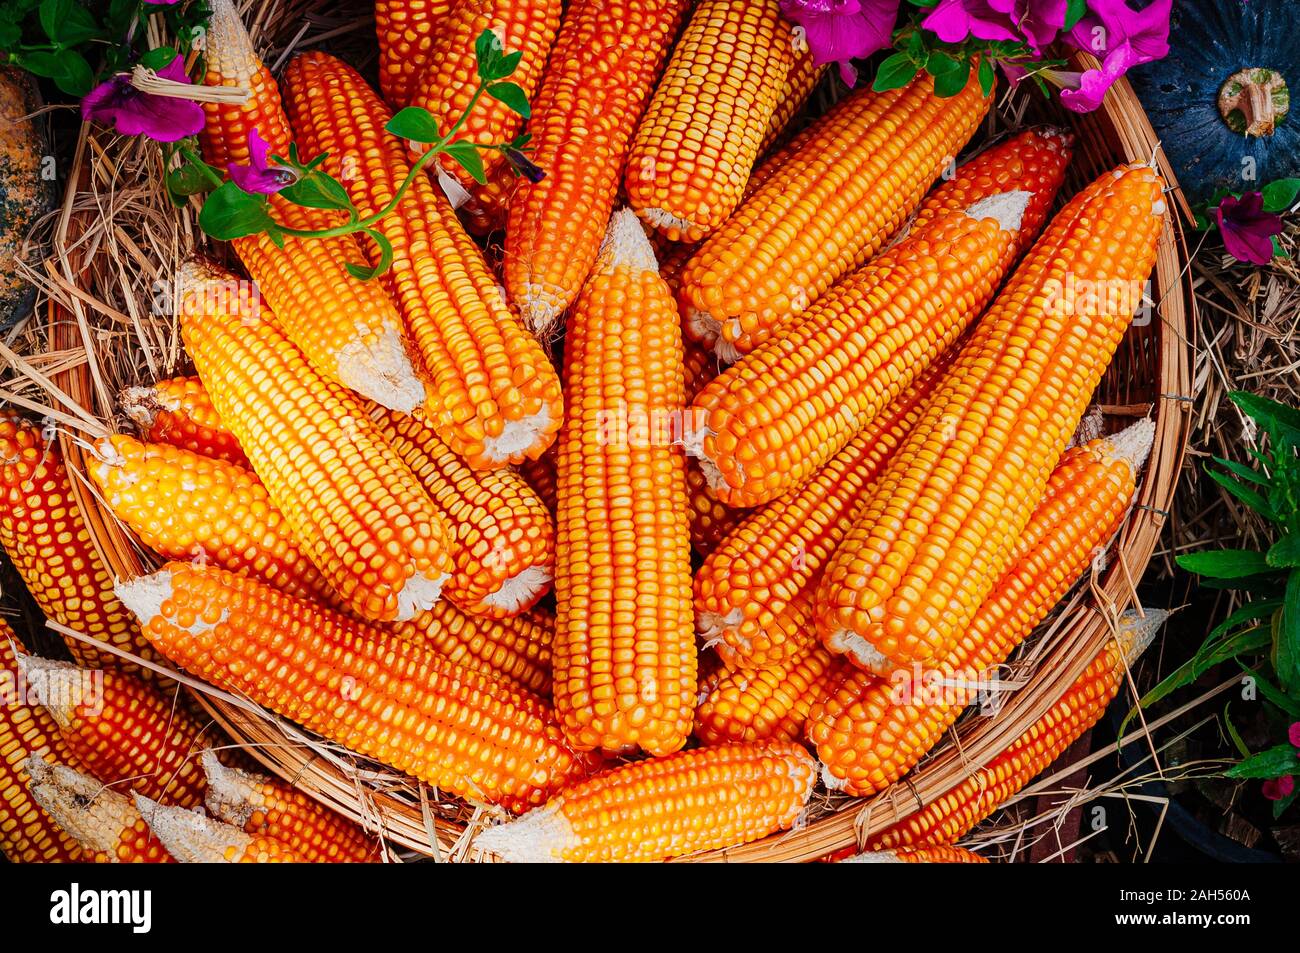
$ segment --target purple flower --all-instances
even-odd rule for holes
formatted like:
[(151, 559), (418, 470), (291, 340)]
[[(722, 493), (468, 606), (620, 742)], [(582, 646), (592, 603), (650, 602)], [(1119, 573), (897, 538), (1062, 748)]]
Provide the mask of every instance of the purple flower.
[(978, 39), (996, 41), (1018, 39), (1011, 15), (1015, 0), (942, 0), (922, 21), (923, 27), (937, 34), (943, 42), (958, 43), (971, 36)]
[(833, 62), (838, 63), (841, 76), (848, 85), (855, 85), (857, 73), (850, 60), (867, 56), (890, 45), (893, 30), (897, 19), (900, 0), (780, 0), (781, 12), (786, 18), (802, 27), (817, 65)]
[(1036, 53), (1042, 53), (1064, 27), (1069, 0), (1016, 0), (1012, 9), (1012, 17), (1018, 29)]
[(1062, 90), (1061, 99), (1066, 108), (1080, 113), (1093, 111), (1099, 107), (1110, 87), (1136, 62), (1132, 48), (1126, 43), (1107, 53), (1100, 69), (1091, 69), (1081, 73), (1073, 72), (1060, 74), (1070, 78), (1070, 84)]
[(1113, 51), (1128, 43), (1134, 57), (1132, 66), (1165, 57), (1169, 53), (1168, 38), (1172, 0), (1156, 0), (1140, 12), (1132, 9), (1125, 0), (1088, 0), (1089, 12), (1071, 29), (1070, 36), (1075, 46), (1092, 53), (1102, 60)]
[(1244, 193), (1239, 200), (1230, 195), (1223, 198), (1215, 212), (1217, 221), (1226, 249), (1230, 255), (1238, 260), (1258, 265), (1266, 264), (1272, 259), (1274, 252), (1272, 237), (1281, 233), (1282, 225), (1281, 215), (1263, 211), (1263, 194), (1258, 191)]
[(1288, 739), (1291, 744), (1298, 749), (1300, 749), (1300, 721), (1291, 724), (1288, 731)]
[(241, 190), (250, 193), (274, 194), (297, 181), (297, 173), (292, 169), (268, 164), (270, 146), (260, 135), (256, 127), (250, 131), (248, 138), (249, 164), (230, 163), (227, 168), (230, 177)]
[(1295, 778), (1291, 776), (1283, 776), (1278, 778), (1265, 780), (1262, 786), (1262, 793), (1267, 800), (1279, 801), (1291, 795), (1295, 787)]
[(505, 158), (515, 171), (530, 182), (535, 184), (540, 182), (544, 179), (546, 174), (542, 169), (529, 159), (527, 155), (517, 149), (509, 148), (504, 151)]
[[(202, 107), (192, 100), (143, 92), (132, 85), (130, 74), (123, 73), (114, 76), (91, 91), (82, 101), (82, 114), (84, 119), (110, 125), (123, 135), (144, 135), (159, 142), (174, 142), (196, 133), (203, 127), (205, 117)], [(185, 73), (183, 59), (178, 54), (167, 67), (156, 72), (160, 78), (188, 84), (190, 80)]]

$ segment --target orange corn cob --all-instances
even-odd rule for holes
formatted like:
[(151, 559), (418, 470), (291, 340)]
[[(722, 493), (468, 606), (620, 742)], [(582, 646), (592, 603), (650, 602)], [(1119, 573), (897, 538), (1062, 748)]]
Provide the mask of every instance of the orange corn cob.
[(723, 641), (736, 658), (746, 659), (753, 647), (767, 642), (763, 635), (822, 570), (849, 529), (878, 476), (921, 415), (925, 400), (941, 375), (946, 359), (941, 358), (866, 426), (839, 453), (805, 483), (768, 504), (746, 512), (708, 554), (694, 578), (697, 629), (705, 639)]
[(596, 260), (603, 232), (613, 209), (632, 134), (651, 95), (688, 0), (576, 0), (570, 6), (529, 122), (535, 151), (531, 157), (547, 174), (539, 183), (520, 183), (512, 199), (506, 233), (505, 285), (530, 329), (546, 340), (561, 315), (577, 297)]
[(460, 220), (470, 234), (482, 237), (505, 228), (513, 195), (522, 179), (507, 163), (496, 168), (483, 185), (476, 184), (463, 195), (461, 203), (453, 202)]
[[(550, 706), (506, 683), (453, 664), (414, 641), (377, 633), (335, 612), (279, 593), (260, 583), (219, 570), (171, 562), (160, 573), (119, 584), (120, 598), (143, 619), (146, 633), (160, 651), (196, 676), (218, 687), (243, 695), (316, 733), (456, 795), (519, 809), (543, 802), (552, 790), (585, 774), (587, 764), (566, 747)], [(273, 655), (280, 661), (268, 670), (263, 660)]]
[(27, 655), (19, 657), (18, 664), (35, 699), (49, 712), (77, 763), (107, 785), (118, 785), (189, 808), (204, 803), (205, 781), (197, 759), (204, 745), (204, 727), (174, 698), (168, 698), (149, 685), (121, 672), (84, 669), (66, 662)]
[(719, 670), (701, 684), (700, 693), (703, 697), (695, 712), (695, 735), (705, 745), (773, 740), (793, 742), (802, 740), (808, 714), (835, 682), (844, 663), (815, 641), (797, 655), (773, 667), (750, 671)]
[(206, 807), (213, 817), (255, 836), (265, 836), (284, 843), (310, 863), (366, 863), (379, 861), (382, 848), (381, 841), (347, 819), (325, 808), (297, 790), (272, 779), (225, 766), (210, 752), (204, 752), (202, 762), (207, 779)]
[(1119, 691), (1127, 669), (1151, 642), (1167, 615), (1165, 611), (1147, 609), (1144, 617), (1132, 609), (1121, 618), (1118, 633), (1103, 646), (1080, 677), (1069, 687), (1059, 701), (1010, 746), (987, 763), (969, 773), (964, 781), (920, 810), (875, 836), (870, 844), (871, 850), (949, 844), (963, 836), (1004, 804), (1047, 767), (1084, 732), (1097, 722)]
[(534, 606), (549, 587), (554, 570), (555, 523), (542, 500), (520, 475), (509, 469), (477, 472), (466, 466), (437, 436), (425, 422), (384, 411), (374, 418), (391, 451), (415, 473), (453, 532), (453, 571), (444, 589), (445, 597), (467, 612), (498, 618), (516, 615)]
[[(907, 680), (885, 679), (856, 669), (830, 693), (809, 719), (809, 738), (817, 747), (826, 786), (862, 796), (881, 790), (907, 773), (939, 741), (998, 668), (1065, 595), (1121, 525), (1135, 490), (1137, 473), (1150, 448), (1155, 425), (1144, 420), (1115, 438), (1104, 438), (1067, 452), (1052, 476), (1042, 502), (1016, 542), (1011, 565), (962, 634), (958, 644), (942, 661)], [(934, 685), (944, 686), (935, 698)]]
[[(401, 318), (379, 283), (352, 278), (344, 266), (366, 261), (354, 234), (316, 240), (286, 237), (283, 248), (262, 234), (234, 240), (233, 246), (282, 325), (284, 332), (322, 374), (385, 406), (408, 412), (422, 404), (426, 394), (405, 350)], [(269, 145), (271, 155), (287, 155), (291, 135), (274, 80), (259, 58), (231, 0), (211, 0), (212, 13), (204, 48), (205, 86), (238, 86), (252, 91), (243, 105), (204, 103), (207, 120), (200, 139), (205, 161), (223, 171), (229, 163), (249, 163), (248, 136), (255, 129)], [(302, 229), (319, 229), (339, 225), (341, 213), (303, 208), (273, 196), (271, 213), (284, 226)]]
[[(760, 144), (758, 155), (763, 157), (788, 131), (794, 119), (803, 109), (826, 70), (826, 65), (817, 65), (814, 57), (809, 50), (795, 56), (779, 97), (773, 114)], [(754, 186), (752, 180), (746, 185), (746, 197), (750, 194)]]
[(816, 784), (815, 762), (801, 746), (772, 741), (763, 745), (728, 745), (693, 750), (609, 769), (556, 795), (546, 805), (510, 823), (484, 831), (474, 845), (511, 862), (608, 862), (657, 861), (702, 850), (736, 846), (794, 826)]
[(438, 68), (438, 64), (430, 58), (436, 40), (454, 4), (451, 0), (376, 0), (374, 7), (375, 26), (379, 49), (379, 85), (387, 102), (395, 110), (409, 106), (413, 90), (427, 71)]
[(747, 515), (749, 511), (728, 507), (717, 500), (708, 487), (707, 479), (697, 466), (687, 466), (686, 479), (690, 520), (691, 543), (696, 553), (706, 558), (734, 529)]
[(193, 259), (182, 266), (177, 278), (182, 293), (182, 336), (219, 414), (243, 445), (271, 500), (285, 517), (306, 552), (340, 596), (360, 615), (379, 620), (410, 618), (437, 600), (442, 583), (452, 567), (447, 527), (417, 479), (391, 452), (358, 398), (317, 374), (271, 322), (251, 311), (244, 297), (224, 293), (226, 273)]
[(251, 575), (300, 598), (317, 597), (332, 592), (323, 575), (304, 553), (288, 523), (271, 502), (263, 485), (250, 469), (165, 444), (146, 444), (122, 434), (97, 440), (88, 471), (109, 510), (153, 550), (166, 558), (208, 560), (224, 568)]
[(990, 104), (974, 79), (956, 97), (936, 97), (928, 75), (901, 89), (877, 94), (867, 88), (848, 97), (800, 137), (801, 145), (700, 249), (683, 274), (679, 300), (699, 333), (750, 346), (816, 301), (835, 282), (877, 252), (919, 204), (926, 190), (974, 132)]
[(559, 447), (556, 579), (557, 621), (554, 655), (554, 696), (567, 735), (578, 747), (622, 751), (640, 748), (657, 757), (678, 750), (689, 736), (696, 683), (696, 652), (690, 606), (689, 530), (684, 457), (668, 432), (683, 410), (682, 349), (679, 320), (669, 292), (657, 274), (653, 251), (637, 219), (628, 209), (614, 214), (594, 272), (569, 316), (564, 373), (568, 412)]
[[(680, 288), (680, 275), (690, 258), (697, 250), (699, 245), (695, 243), (674, 243), (661, 239), (656, 243), (656, 253), (659, 261), (660, 275), (676, 297)], [(701, 343), (689, 338), (687, 340), (688, 352), (711, 353), (711, 348), (704, 347)]]
[[(562, 0), (462, 0), (453, 5), (432, 44), (428, 58), (429, 67), (411, 84), (411, 105), (429, 110), (442, 130), (451, 130), (469, 105), (479, 82), (475, 50), (477, 38), (486, 30), (492, 30), (505, 53), (523, 53), (518, 66), (508, 80), (518, 85), (530, 101), (538, 88), (547, 59), (560, 27)], [(524, 119), (501, 103), (484, 94), (468, 116), (455, 139), (487, 145), (510, 142), (521, 128)], [(459, 164), (445, 157), (439, 161), (466, 187), (474, 181)], [(492, 171), (503, 158), (499, 152), (480, 153), (486, 173)]]
[(81, 846), (58, 825), (31, 796), (25, 763), (30, 756), (47, 756), (63, 762), (72, 760), (72, 756), (53, 721), (41, 707), (27, 704), (25, 688), (18, 672), (16, 653), (24, 649), (8, 623), (0, 618), (0, 854), (12, 863), (67, 863), (83, 860)]
[(80, 862), (96, 863), (175, 863), (174, 859), (153, 835), (129, 796), (65, 765), (52, 764), (37, 754), (25, 761), (24, 768), (31, 778), (30, 792), (32, 797), (81, 848)]
[[(475, 468), (491, 468), (537, 456), (552, 442), (563, 418), (559, 378), (543, 349), (507, 305), (480, 252), (458, 222), (451, 207), (430, 178), (417, 176), (399, 207), (376, 224), (395, 250), (394, 264), (383, 279), (402, 312), (428, 383), (427, 415), (447, 444)], [(386, 206), (411, 171), (401, 142), (383, 129), (392, 113), (355, 70), (330, 55), (313, 51), (293, 59), (284, 76), (286, 105), (300, 145), (307, 154), (328, 153), (324, 169), (342, 181), (363, 217)], [(368, 242), (372, 263), (379, 263), (379, 246)]]
[(118, 399), (122, 410), (137, 426), (143, 442), (166, 444), (242, 467), (249, 467), (247, 458), (235, 437), (220, 419), (198, 377), (178, 377), (145, 386), (126, 388)]
[[(0, 415), (0, 543), (43, 613), (53, 621), (113, 647), (142, 657), (155, 658), (132, 618), (113, 594), (113, 579), (94, 544), (80, 508), (73, 497), (71, 477), (51, 433), (47, 435), (20, 417)], [(74, 658), (87, 666), (116, 667), (153, 678), (146, 670), (69, 636), (64, 641)]]
[(638, 128), (629, 153), (624, 183), (630, 205), (645, 222), (675, 241), (699, 241), (723, 224), (738, 206), (797, 57), (792, 26), (782, 18), (778, 0), (702, 0), (695, 7)]
[(165, 806), (138, 794), (135, 798), (136, 807), (153, 834), (169, 853), (181, 863), (306, 863), (306, 859), (287, 844), (264, 834), (250, 834), (232, 825), (208, 818), (200, 812), (179, 807)]
[[(1136, 165), (1109, 172), (1082, 192), (1059, 213), (979, 323), (929, 400), (923, 417), (884, 473), (858, 521), (828, 565), (817, 594), (819, 632), (828, 645), (850, 649), (856, 665), (881, 672), (945, 657), (1009, 563), (1012, 547), (1043, 495), (1050, 476), (1139, 303), (1153, 262), (1165, 211), (1161, 180), (1147, 165)], [(1073, 297), (1074, 287), (1107, 289), (1100, 295)]]
[(984, 864), (989, 863), (987, 858), (960, 847), (949, 845), (936, 845), (897, 850), (869, 851), (844, 858), (840, 863), (961, 863)]
[(557, 501), (557, 477), (555, 460), (557, 445), (553, 444), (547, 453), (535, 460), (526, 460), (519, 465), (518, 471), (542, 501), (549, 512), (554, 514)]

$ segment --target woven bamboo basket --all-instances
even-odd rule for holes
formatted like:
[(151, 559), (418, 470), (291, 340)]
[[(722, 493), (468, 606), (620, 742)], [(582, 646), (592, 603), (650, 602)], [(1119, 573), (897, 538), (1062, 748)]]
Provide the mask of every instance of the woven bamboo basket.
[[(950, 738), (902, 782), (868, 800), (820, 793), (800, 828), (756, 843), (688, 858), (707, 861), (808, 861), (861, 842), (951, 789), (1010, 743), (1054, 704), (1110, 635), (1117, 614), (1135, 601), (1135, 586), (1156, 549), (1182, 465), (1190, 416), (1189, 337), (1195, 325), (1186, 246), (1176, 215), (1171, 215), (1160, 243), (1151, 296), (1151, 320), (1132, 325), (1095, 397), (1113, 430), (1129, 419), (1153, 415), (1158, 430), (1132, 515), (1112, 548), (1108, 568), (1082, 584), (1022, 652), (1014, 665), (1023, 687), (1011, 693), (995, 717), (966, 717)], [(52, 249), (43, 277), (51, 296), (42, 333), (44, 351), (28, 370), (50, 403), (11, 396), (20, 407), (53, 414), (75, 485), (96, 545), (119, 579), (150, 571), (158, 563), (100, 504), (84, 475), (87, 441), (112, 429), (117, 388), (178, 372), (186, 366), (174, 323), (151, 324), (140, 305), (105, 308), (113, 293), (101, 286), (121, 281), (123, 290), (142, 273), (163, 288), (176, 262), (151, 258), (147, 252), (149, 230), (174, 228), (172, 247), (182, 251), (201, 240), (191, 217), (157, 203), (132, 219), (94, 229), (105, 212), (102, 190), (134, 188), (130, 178), (159, 174), (158, 156), (110, 148), (113, 136), (83, 129), (76, 148), (74, 182), (52, 227)], [(399, 847), (442, 858), (470, 856), (470, 836), (490, 813), (443, 797), (419, 783), (331, 744), (245, 702), (191, 683), (197, 702), (255, 759), (320, 802), (365, 824)], [(1174, 186), (1143, 111), (1127, 82), (1120, 81), (1097, 112), (1082, 116), (1065, 112), (1034, 93), (1005, 98), (981, 141), (1010, 125), (1047, 120), (1072, 128), (1078, 140), (1066, 192), (1077, 189), (1111, 167), (1127, 161), (1154, 161)], [(145, 358), (121, 358), (122, 337), (139, 339)], [(98, 299), (83, 290), (83, 280), (98, 282)], [(113, 265), (91, 264), (108, 253)]]

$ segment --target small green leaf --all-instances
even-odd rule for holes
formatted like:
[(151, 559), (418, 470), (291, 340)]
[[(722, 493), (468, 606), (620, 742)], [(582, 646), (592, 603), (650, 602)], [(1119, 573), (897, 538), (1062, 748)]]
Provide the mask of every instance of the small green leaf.
[(1279, 518), (1274, 512), (1266, 498), (1260, 493), (1224, 474), (1212, 470), (1207, 472), (1210, 477), (1230, 494), (1254, 510), (1265, 518), (1273, 522), (1278, 522)]
[(1254, 679), (1256, 689), (1266, 702), (1270, 703), (1280, 711), (1293, 718), (1300, 718), (1300, 699), (1293, 700), (1289, 696), (1260, 673), (1247, 667), (1238, 660), (1244, 671)]
[(175, 59), (177, 52), (172, 46), (162, 46), (150, 50), (141, 55), (139, 63), (145, 67), (156, 71), (164, 68)]
[(372, 228), (366, 228), (361, 231), (377, 244), (380, 249), (380, 261), (373, 267), (367, 267), (349, 263), (345, 266), (350, 275), (362, 281), (369, 281), (387, 271), (391, 266), (394, 255), (393, 245), (383, 234)]
[(1224, 706), (1223, 715), (1223, 721), (1230, 739), (1237, 750), (1241, 757), (1246, 758), (1250, 757), (1252, 753), (1241, 737), (1235, 726), (1231, 720), (1229, 713), (1230, 701)]
[(1300, 687), (1300, 571), (1293, 570), (1288, 577), (1283, 610), (1280, 614), (1280, 621), (1274, 633), (1275, 640), (1273, 664), (1283, 691), (1290, 693)]
[(1071, 30), (1083, 17), (1087, 11), (1087, 5), (1086, 0), (1067, 0), (1067, 4), (1065, 20), (1063, 30), (1066, 31)]
[(1179, 566), (1188, 571), (1204, 576), (1225, 579), (1235, 579), (1268, 572), (1270, 567), (1263, 552), (1247, 550), (1219, 549), (1179, 555), (1176, 560)]
[(1257, 422), (1274, 438), (1289, 440), (1292, 446), (1300, 446), (1300, 410), (1259, 395), (1241, 391), (1234, 391), (1229, 394), (1231, 400), (1246, 414)]
[(1286, 178), (1271, 182), (1262, 189), (1264, 211), (1280, 213), (1287, 211), (1295, 204), (1300, 194), (1300, 178)]
[(62, 23), (67, 17), (73, 6), (73, 0), (41, 0), (38, 17), (42, 28), (48, 38), (56, 43), (60, 42), (62, 35)]
[(506, 54), (500, 40), (492, 30), (486, 30), (478, 36), (475, 45), (478, 75), (482, 83), (488, 84), (507, 77), (514, 73), (522, 59), (522, 51)]
[(1282, 744), (1258, 753), (1225, 771), (1227, 777), (1241, 779), (1270, 779), (1300, 773), (1300, 750), (1289, 744)]
[(1273, 258), (1287, 260), (1291, 258), (1290, 254), (1281, 243), (1280, 236), (1276, 235), (1270, 237), (1273, 247)]
[(992, 93), (996, 83), (996, 74), (991, 58), (986, 56), (981, 58), (978, 72), (978, 76), (982, 92), (986, 97)]
[(281, 190), (279, 194), (296, 205), (319, 209), (352, 209), (352, 203), (346, 188), (336, 180), (321, 171), (313, 171)]
[(881, 63), (872, 86), (873, 91), (882, 92), (900, 88), (911, 82), (918, 72), (918, 65), (905, 53), (895, 53), (887, 58)]
[(169, 194), (177, 206), (184, 205), (188, 196), (211, 191), (218, 186), (212, 182), (207, 170), (195, 163), (187, 163), (169, 171), (166, 183)]
[(1300, 567), (1300, 534), (1294, 533), (1287, 533), (1278, 538), (1268, 550), (1266, 558), (1269, 565), (1278, 568), (1293, 568)]
[(448, 144), (443, 151), (457, 162), (480, 184), (485, 184), (486, 180), (483, 163), (477, 147), (472, 143), (465, 140), (458, 140)]
[[(936, 95), (942, 98), (949, 98), (958, 94), (964, 89), (969, 80), (971, 64), (969, 59), (957, 60), (937, 52), (932, 55), (927, 67), (934, 77), (934, 90)], [(930, 68), (940, 56), (944, 59), (938, 65), (938, 72)]]
[(1272, 811), (1274, 820), (1279, 820), (1286, 811), (1297, 799), (1300, 794), (1300, 785), (1297, 785), (1290, 794), (1272, 803)]
[(213, 191), (205, 202), (199, 217), (200, 228), (210, 236), (219, 240), (230, 240), (273, 230), (278, 227), (267, 209), (267, 196), (255, 196), (243, 191), (233, 182), (228, 181)]
[(485, 89), (488, 95), (500, 102), (519, 115), (526, 119), (531, 115), (530, 107), (527, 97), (522, 88), (513, 82), (504, 81), (493, 84)]
[(385, 126), (387, 131), (400, 138), (425, 144), (437, 142), (442, 138), (436, 119), (426, 110), (416, 107), (406, 107), (399, 111)]
[(84, 56), (75, 50), (66, 49), (57, 54), (58, 68), (52, 78), (57, 87), (67, 95), (80, 98), (90, 92), (94, 85), (94, 73)]
[(1269, 482), (1268, 477), (1260, 471), (1239, 462), (1215, 456), (1211, 459), (1242, 479), (1255, 484), (1267, 486)]

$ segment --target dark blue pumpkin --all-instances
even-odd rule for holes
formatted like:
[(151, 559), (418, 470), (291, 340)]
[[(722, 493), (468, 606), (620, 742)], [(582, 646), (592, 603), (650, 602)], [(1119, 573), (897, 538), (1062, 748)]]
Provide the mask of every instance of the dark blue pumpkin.
[[(1168, 57), (1136, 68), (1128, 74), (1188, 198), (1194, 205), (1210, 200), (1216, 193), (1255, 190), (1276, 179), (1300, 176), (1300, 107), (1288, 114), (1288, 92), (1300, 92), (1300, 4), (1284, 0), (1181, 0), (1173, 5)], [(1244, 134), (1248, 122), (1256, 135)]]

